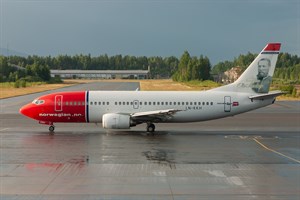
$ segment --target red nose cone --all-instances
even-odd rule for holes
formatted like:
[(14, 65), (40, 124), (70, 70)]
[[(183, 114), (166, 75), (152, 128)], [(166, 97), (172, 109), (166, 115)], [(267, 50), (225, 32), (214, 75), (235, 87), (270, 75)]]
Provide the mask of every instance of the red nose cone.
[(32, 118), (33, 116), (32, 115), (33, 113), (31, 108), (31, 104), (28, 104), (24, 106), (19, 110), (20, 113), (28, 117)]

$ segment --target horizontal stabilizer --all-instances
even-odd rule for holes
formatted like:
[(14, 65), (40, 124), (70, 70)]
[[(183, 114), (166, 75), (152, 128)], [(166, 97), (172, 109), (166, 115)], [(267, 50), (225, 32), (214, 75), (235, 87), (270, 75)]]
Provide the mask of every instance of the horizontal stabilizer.
[(266, 94), (261, 94), (257, 95), (249, 96), (249, 99), (254, 100), (252, 99), (256, 100), (260, 100), (268, 98), (273, 98), (286, 93), (287, 92), (277, 91), (272, 91)]

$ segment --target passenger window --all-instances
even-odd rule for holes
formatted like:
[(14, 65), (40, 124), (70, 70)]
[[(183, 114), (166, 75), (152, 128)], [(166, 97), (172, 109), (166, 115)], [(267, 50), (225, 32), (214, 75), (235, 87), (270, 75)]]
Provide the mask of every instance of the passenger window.
[(156, 102), (153, 102), (154, 107), (156, 104)]
[(115, 105), (117, 105), (117, 102), (115, 102)]
[(213, 105), (213, 102), (211, 102), (211, 105)]
[(168, 102), (165, 102), (165, 105), (168, 105)]
[(129, 105), (129, 102), (126, 102), (127, 105)]
[(140, 102), (140, 105), (142, 105), (142, 102)]
[(206, 102), (206, 105), (209, 105), (209, 102)]
[(147, 105), (147, 102), (144, 102), (144, 105)]
[(201, 102), (198, 102), (198, 105), (201, 105)]
[[(106, 105), (109, 105), (109, 102), (106, 102)], [(103, 105), (104, 105), (104, 104), (103, 103)]]
[(93, 102), (90, 102), (90, 105), (93, 105)]
[(205, 102), (202, 102), (202, 105), (205, 105)]
[(191, 103), (190, 101), (190, 105), (193, 105), (192, 101)]
[(197, 105), (197, 102), (194, 102), (194, 105)]
[(174, 102), (174, 105), (176, 105), (176, 102)]
[(94, 105), (97, 105), (97, 102), (94, 102)]
[(187, 105), (190, 103), (186, 102), (186, 106)]
[(172, 105), (172, 103), (171, 101), (169, 105)]
[(119, 105), (121, 105), (121, 102), (119, 102)]
[(125, 102), (123, 102), (123, 105), (125, 105)]
[(98, 102), (99, 105), (101, 105), (101, 102)]
[(160, 102), (157, 102), (157, 105), (160, 105)]
[(161, 105), (164, 105), (164, 102), (161, 102)]
[(130, 105), (133, 105), (133, 102), (130, 102)]
[(149, 105), (151, 105), (151, 102), (149, 102)]
[(65, 102), (65, 105), (68, 106), (69, 104), (69, 102)]

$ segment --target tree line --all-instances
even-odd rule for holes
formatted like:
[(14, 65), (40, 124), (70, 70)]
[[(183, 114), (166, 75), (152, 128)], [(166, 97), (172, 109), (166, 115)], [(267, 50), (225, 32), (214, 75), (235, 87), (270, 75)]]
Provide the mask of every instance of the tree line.
[(51, 81), (50, 70), (48, 66), (39, 64), (34, 62), (33, 64), (28, 64), (24, 67), (13, 64), (9, 62), (9, 58), (2, 56), (0, 56), (0, 82), (15, 82), (20, 80), (30, 82), (46, 81), (47, 82)]
[[(80, 54), (80, 55), (71, 56), (67, 55), (60, 55), (55, 57), (47, 56), (46, 57), (40, 56), (28, 56), (27, 58), (18, 56), (14, 56), (6, 57), (6, 60), (11, 64), (17, 65), (27, 69), (27, 66), (43, 66), (52, 69), (67, 70), (71, 69), (84, 70), (146, 70), (150, 67), (151, 78), (155, 78), (159, 77), (168, 78), (172, 75), (177, 68), (179, 61), (176, 57), (172, 56), (168, 57), (158, 57), (160, 56), (152, 57), (140, 56), (140, 57), (125, 55), (127, 56), (118, 55), (112, 56), (108, 56), (107, 54), (94, 57), (90, 55), (84, 55)], [(4, 60), (2, 56), (1, 60)], [(2, 73), (2, 75), (8, 75)]]
[[(140, 57), (126, 55), (126, 56), (119, 55), (109, 56), (106, 54), (95, 57), (88, 55), (76, 55), (72, 56), (66, 55), (60, 55), (55, 57), (47, 56), (37, 56), (19, 57), (21, 56), (0, 57), (1, 61), (0, 71), (1, 75), (0, 80), (5, 81), (13, 81), (20, 77), (27, 77), (27, 79), (33, 79), (40, 78), (43, 80), (48, 81), (49, 77), (40, 73), (40, 71), (46, 72), (46, 69), (55, 69), (66, 70), (70, 69), (87, 70), (146, 70), (150, 67), (150, 78), (169, 78), (173, 76), (174, 80), (182, 81), (195, 80), (205, 80), (210, 78), (209, 72), (210, 74), (211, 65), (208, 57), (200, 56), (200, 58), (195, 57), (191, 57), (187, 51), (185, 51), (180, 60), (176, 56), (164, 57), (157, 56), (153, 57), (140, 56)], [(11, 65), (17, 65), (27, 70), (21, 71), (9, 66)], [(3, 63), (9, 63), (9, 65)]]
[[(186, 50), (179, 60), (176, 56), (164, 57), (154, 57), (138, 56), (140, 57), (126, 55), (126, 56), (119, 55), (109, 56), (105, 54), (93, 58), (90, 54), (86, 55), (76, 55), (72, 56), (68, 55), (60, 55), (55, 57), (47, 56), (30, 56), (26, 57), (14, 56), (4, 57), (6, 56), (0, 56), (0, 81), (15, 81), (20, 79), (24, 79), (27, 81), (51, 81), (50, 73), (50, 69), (56, 69), (65, 70), (69, 69), (92, 70), (146, 70), (150, 67), (151, 78), (168, 78), (172, 77), (173, 80), (178, 81), (203, 80), (211, 79), (211, 74), (219, 74), (224, 72), (235, 66), (239, 66), (244, 70), (255, 58), (258, 54), (249, 53), (245, 55), (240, 55), (232, 61), (228, 61), (220, 62), (213, 67), (211, 65), (208, 57), (201, 55), (199, 57), (191, 56)], [(274, 76), (276, 78), (286, 79), (299, 81), (300, 77), (300, 57), (286, 53), (280, 53), (278, 58), (277, 65)]]

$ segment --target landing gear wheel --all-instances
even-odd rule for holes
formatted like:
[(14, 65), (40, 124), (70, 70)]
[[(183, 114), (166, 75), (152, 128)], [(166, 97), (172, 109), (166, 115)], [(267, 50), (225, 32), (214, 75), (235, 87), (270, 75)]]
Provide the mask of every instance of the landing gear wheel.
[(50, 134), (53, 134), (54, 130), (55, 130), (55, 128), (52, 124), (49, 128)]
[(154, 133), (155, 129), (155, 125), (151, 123), (152, 124), (147, 124), (147, 132)]

